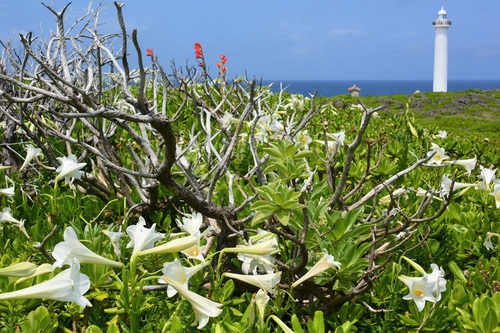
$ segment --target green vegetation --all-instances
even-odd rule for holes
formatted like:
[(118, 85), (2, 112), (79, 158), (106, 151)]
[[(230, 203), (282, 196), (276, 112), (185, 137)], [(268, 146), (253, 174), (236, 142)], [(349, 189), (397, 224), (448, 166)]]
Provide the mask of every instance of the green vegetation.
[[(126, 46), (129, 38), (121, 20), (121, 34), (100, 35), (89, 29), (71, 29), (79, 34), (74, 38), (64, 31), (64, 11), (54, 11), (59, 31), (41, 46), (54, 45), (55, 51), (49, 54), (29, 36), (21, 36), (21, 48), (5, 47), (0, 60), (0, 154), (0, 332), (80, 332), (95, 333), (206, 332), (281, 332), (340, 333), (363, 332), (499, 332), (500, 322), (500, 181), (497, 168), (500, 164), (499, 135), (492, 126), (484, 133), (474, 123), (498, 124), (497, 92), (473, 92), (360, 98), (361, 102), (348, 96), (312, 99), (284, 92), (276, 93), (245, 78), (229, 81), (227, 67), (232, 61), (221, 54), (216, 79), (211, 78), (201, 43), (195, 43), (196, 66), (166, 71), (152, 49), (142, 50), (135, 30), (131, 35), (134, 48), (113, 53), (111, 46), (120, 38)], [(136, 54), (141, 68), (130, 72), (125, 59)], [(97, 27), (96, 16), (86, 17), (82, 24)], [(123, 5), (114, 2), (120, 18)]]
[[(489, 142), (495, 145), (500, 145), (500, 90), (486, 91), (474, 90), (459, 92), (437, 93), (418, 93), (411, 95), (371, 96), (360, 96), (360, 100), (365, 104), (371, 107), (381, 105), (385, 106), (383, 112), (397, 114), (405, 111), (407, 102), (414, 113), (415, 121), (432, 131), (439, 130), (446, 130), (449, 135), (475, 141), (482, 141)], [(357, 103), (356, 99), (346, 95), (326, 98), (335, 104), (341, 103)]]

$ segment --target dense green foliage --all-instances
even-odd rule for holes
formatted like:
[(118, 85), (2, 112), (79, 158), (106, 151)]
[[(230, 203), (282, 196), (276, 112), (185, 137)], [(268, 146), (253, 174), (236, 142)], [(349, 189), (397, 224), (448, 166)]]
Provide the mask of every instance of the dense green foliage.
[[(496, 116), (498, 92), (429, 93), (410, 96), (308, 98), (283, 92), (277, 93), (246, 78), (228, 79), (227, 58), (221, 54), (216, 79), (211, 79), (200, 43), (194, 43), (197, 67), (175, 68), (168, 75), (151, 48), (143, 58), (136, 31), (131, 34), (140, 69), (130, 72), (126, 60), (130, 54), (120, 4), (116, 3), (124, 45), (117, 55), (107, 48), (116, 35), (99, 35), (85, 29), (69, 46), (62, 42), (64, 11), (54, 13), (59, 23), (57, 34), (49, 44), (35, 44), (30, 35), (21, 36), (21, 52), (7, 45), (0, 62), (0, 111), (2, 151), (0, 177), (0, 332), (256, 332), (499, 332), (500, 312), (499, 232), (500, 228), (500, 179), (496, 178), (500, 159)], [(488, 119), (490, 129), (479, 132), (476, 119)], [(26, 67), (23, 58), (39, 66)], [(12, 56), (16, 51), (24, 54), (24, 58)]]

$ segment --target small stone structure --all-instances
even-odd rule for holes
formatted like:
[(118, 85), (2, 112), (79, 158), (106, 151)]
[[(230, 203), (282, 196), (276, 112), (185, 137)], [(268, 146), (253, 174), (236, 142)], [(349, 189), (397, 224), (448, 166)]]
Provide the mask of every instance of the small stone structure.
[(348, 88), (349, 91), (352, 97), (358, 97), (360, 93), (361, 89), (362, 88), (357, 87), (354, 83), (353, 86)]

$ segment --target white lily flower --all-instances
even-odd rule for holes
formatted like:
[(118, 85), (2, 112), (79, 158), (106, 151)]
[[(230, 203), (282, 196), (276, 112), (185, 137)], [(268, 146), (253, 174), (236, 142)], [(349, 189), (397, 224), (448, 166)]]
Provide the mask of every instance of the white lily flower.
[[(340, 147), (344, 145), (345, 138), (345, 134), (344, 131), (340, 131), (342, 132), (331, 134), (327, 134), (327, 136), (334, 139), (334, 141), (327, 141), (326, 144), (327, 154), (330, 156), (334, 156), (337, 152), (339, 148)], [(323, 140), (317, 140), (315, 141), (319, 143), (325, 145), (325, 141)]]
[(27, 238), (31, 238), (30, 237), (27, 232), (24, 225), (25, 221), (23, 220), (18, 220), (12, 216), (9, 206), (1, 212), (0, 213), (0, 222), (9, 222), (13, 223), (25, 234)]
[(445, 130), (439, 130), (437, 135), (435, 136), (443, 139), (445, 139), (447, 138), (447, 131)]
[(243, 253), (247, 254), (260, 255), (273, 254), (279, 252), (279, 250), (276, 244), (276, 241), (272, 239), (267, 239), (267, 240), (250, 245), (237, 245), (237, 247), (231, 248), (226, 248), (221, 251), (228, 253)]
[[(448, 175), (444, 173), (443, 178), (441, 184), (441, 195), (444, 196), (448, 195), (450, 192), (452, 182)], [(476, 185), (475, 184), (465, 183), (455, 182), (453, 186), (453, 191), (464, 188), (472, 187)]]
[(0, 213), (0, 222), (5, 222), (20, 223), (20, 221), (14, 218), (12, 215), (9, 207), (7, 207), (1, 212)]
[(461, 160), (457, 160), (452, 163), (458, 165), (465, 167), (464, 168), (466, 169), (467, 175), (470, 175), (472, 170), (474, 170), (476, 166), (477, 160), (477, 158), (475, 157), (471, 159)]
[(496, 178), (495, 176), (496, 170), (497, 169), (484, 168), (486, 167), (480, 166), (481, 172), (482, 173), (478, 177), (482, 179), (481, 185), (483, 189), (487, 189), (490, 183), (495, 182)]
[(258, 309), (259, 313), (260, 322), (264, 322), (265, 310), (266, 306), (270, 299), (270, 298), (265, 290), (261, 289), (259, 289), (259, 290), (256, 294), (255, 299), (255, 303)]
[(495, 236), (499, 237), (500, 239), (500, 234), (489, 232), (487, 232), (486, 237), (483, 244), (488, 250), (494, 251), (495, 249), (494, 245), (492, 241), (492, 237)]
[(346, 132), (342, 131), (338, 133), (329, 134), (328, 132), (327, 136), (334, 139), (336, 143), (340, 146), (342, 146), (344, 145), (345, 137), (345, 133)]
[(79, 272), (80, 266), (77, 260), (73, 260), (69, 268), (61, 272), (51, 279), (34, 286), (12, 292), (0, 293), (0, 300), (25, 299), (49, 299), (59, 301), (73, 302), (81, 306), (81, 307), (92, 306), (88, 299), (83, 296), (90, 289), (90, 280), (87, 276)]
[(270, 125), (269, 124), (269, 128), (272, 132), (277, 133), (279, 132), (280, 133), (284, 131), (285, 129), (284, 125), (278, 120), (277, 119), (273, 119)]
[(52, 270), (52, 265), (48, 263), (44, 263), (37, 267), (36, 268), (36, 269), (31, 275), (27, 276), (21, 278), (16, 280), (15, 284), (18, 284), (23, 282), (29, 279), (45, 274), (50, 273), (54, 270)]
[(72, 154), (67, 157), (58, 157), (57, 159), (62, 164), (55, 171), (60, 173), (57, 175), (56, 180), (60, 179), (64, 177), (66, 184), (70, 183), (74, 179), (81, 179), (82, 172), (81, 169), (86, 166), (86, 163), (78, 163), (75, 155)]
[(0, 195), (3, 195), (8, 197), (9, 198), (13, 198), (15, 193), (15, 188), (13, 185), (12, 187), (4, 188), (0, 189)]
[(163, 234), (155, 232), (156, 224), (153, 224), (151, 228), (145, 228), (146, 223), (143, 217), (141, 215), (137, 224), (130, 226), (126, 229), (126, 233), (128, 234), (131, 239), (131, 241), (127, 244), (127, 248), (133, 248), (132, 256), (143, 250), (152, 248), (155, 242), (164, 238)]
[(9, 266), (0, 268), (0, 276), (17, 277), (23, 277), (32, 275), (36, 270), (36, 265), (32, 263), (28, 262), (19, 262), (21, 263), (16, 263)]
[(500, 209), (500, 184), (496, 184), (495, 183), (493, 192), (489, 193), (489, 195), (493, 196), (495, 200), (497, 210), (499, 207)]
[(186, 249), (191, 247), (197, 243), (198, 239), (194, 236), (190, 236), (174, 239), (166, 243), (159, 245), (155, 247), (143, 250), (138, 252), (136, 256), (141, 256), (153, 254), (166, 253), (173, 253), (180, 252)]
[[(258, 254), (242, 253), (238, 253), (237, 257), (242, 263), (241, 268), (244, 274), (252, 274), (256, 275), (258, 272), (273, 273), (275, 260), (270, 254)], [(274, 248), (278, 248), (278, 243), (275, 234), (260, 229), (256, 235), (251, 236), (249, 240), (251, 244), (256, 244), (265, 242), (269, 240)]]
[(198, 324), (197, 328), (201, 329), (206, 326), (210, 317), (216, 317), (222, 313), (221, 306), (222, 308), (222, 304), (212, 301), (191, 291), (184, 287), (180, 284), (171, 279), (167, 276), (163, 276), (163, 280), (175, 289), (181, 295), (188, 300), (188, 301), (192, 306), (194, 310), (196, 319), (192, 326)]
[(60, 267), (71, 262), (75, 259), (77, 259), (79, 263), (83, 263), (107, 265), (115, 267), (123, 267), (122, 263), (105, 258), (93, 252), (80, 242), (74, 229), (70, 226), (65, 229), (64, 236), (64, 242), (57, 243), (54, 249), (52, 255), (56, 260), (53, 264), (53, 268)]
[[(202, 269), (208, 265), (206, 264), (201, 264), (191, 267), (185, 267), (181, 264), (177, 258), (172, 262), (168, 262), (164, 263), (163, 274), (164, 275), (159, 278), (158, 282), (163, 284), (167, 283), (164, 277), (167, 277), (172, 280), (176, 282), (188, 290), (188, 283), (190, 278), (195, 274)], [(177, 289), (176, 291), (170, 284), (167, 289), (167, 294), (169, 298), (177, 294)]]
[(431, 264), (432, 272), (431, 274), (424, 273), (424, 277), (417, 277), (397, 276), (410, 290), (409, 294), (402, 298), (406, 300), (413, 300), (417, 306), (418, 310), (422, 311), (425, 305), (425, 301), (429, 301), (435, 303), (441, 299), (441, 292), (446, 291), (446, 284), (447, 282), (444, 278), (444, 270), (435, 264)]
[(185, 217), (183, 217), (182, 222), (178, 220), (176, 220), (176, 222), (179, 228), (190, 235), (191, 235), (195, 236), (199, 238), (201, 237), (200, 228), (203, 222), (203, 215), (197, 212), (196, 212), (192, 214), (188, 214), (187, 213)]
[[(117, 232), (106, 230), (102, 230), (103, 234), (105, 234), (110, 240), (114, 250), (115, 254), (119, 257), (121, 256), (120, 241), (120, 239), (125, 233), (121, 231), (116, 231)], [(120, 229), (121, 230), (121, 226)]]
[(293, 288), (299, 285), (306, 280), (319, 274), (333, 267), (337, 267), (339, 270), (342, 263), (335, 261), (333, 256), (326, 253), (309, 271), (298, 280), (293, 283), (292, 286)]
[(262, 143), (267, 143), (268, 141), (268, 136), (266, 130), (263, 128), (259, 128), (261, 129), (256, 130), (254, 134), (254, 137), (257, 142)]
[(312, 139), (308, 134), (308, 130), (304, 130), (298, 134), (299, 144), (300, 142), (300, 147), (301, 147), (307, 150), (308, 148), (309, 150), (309, 145), (312, 141)]
[(253, 275), (237, 274), (226, 272), (222, 274), (229, 278), (239, 280), (257, 287), (267, 292), (272, 292), (275, 286), (280, 282), (281, 276), (281, 272), (259, 275)]
[(274, 271), (274, 267), (275, 259), (271, 255), (267, 254), (263, 255), (258, 255), (238, 253), (237, 257), (242, 263), (241, 268), (244, 274), (250, 274), (257, 275), (259, 271), (263, 271), (267, 273), (271, 273)]
[[(397, 198), (410, 191), (409, 189), (401, 188), (397, 189), (392, 192), (392, 198)], [(380, 205), (381, 204), (389, 204), (391, 201), (391, 195), (387, 195), (383, 197), (379, 200)]]
[(38, 156), (43, 155), (41, 149), (39, 148), (34, 148), (34, 146), (30, 144), (29, 144), (26, 149), (27, 153), (25, 160), (24, 160), (23, 164), (19, 170), (20, 171), (22, 171), (34, 158)]
[(234, 123), (238, 122), (238, 118), (237, 120), (233, 115), (226, 111), (223, 116), (221, 120), (221, 122), (224, 128), (228, 128), (232, 123)]
[(431, 143), (432, 147), (432, 150), (427, 153), (427, 157), (431, 156), (433, 157), (429, 160), (428, 164), (432, 164), (441, 165), (444, 160), (449, 158), (450, 157), (445, 154), (445, 152), (444, 148), (439, 147), (436, 143)]
[(442, 267), (440, 267), (436, 264), (432, 263), (431, 266), (432, 272), (429, 274), (425, 274), (423, 275), (427, 275), (427, 281), (434, 283), (436, 286), (436, 301), (439, 301), (441, 298), (441, 293), (445, 291), (446, 291), (446, 286), (447, 282), (444, 278), (445, 273)]

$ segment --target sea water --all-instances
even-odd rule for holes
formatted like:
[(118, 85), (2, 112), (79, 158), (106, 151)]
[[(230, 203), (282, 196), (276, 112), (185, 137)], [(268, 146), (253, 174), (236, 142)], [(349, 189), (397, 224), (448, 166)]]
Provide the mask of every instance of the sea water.
[[(399, 94), (412, 94), (417, 91), (424, 92), (432, 92), (432, 88), (433, 84), (432, 80), (354, 80), (350, 81), (344, 80), (263, 80), (262, 83), (266, 85), (272, 83), (272, 92), (279, 92), (282, 87), (292, 94), (301, 94), (307, 96), (314, 94), (317, 90), (317, 96), (335, 96), (349, 93), (348, 88), (355, 85), (361, 89), (360, 96), (381, 96)], [(481, 90), (491, 90), (500, 89), (500, 80), (448, 80), (448, 92), (453, 92), (470, 90), (474, 89)]]

